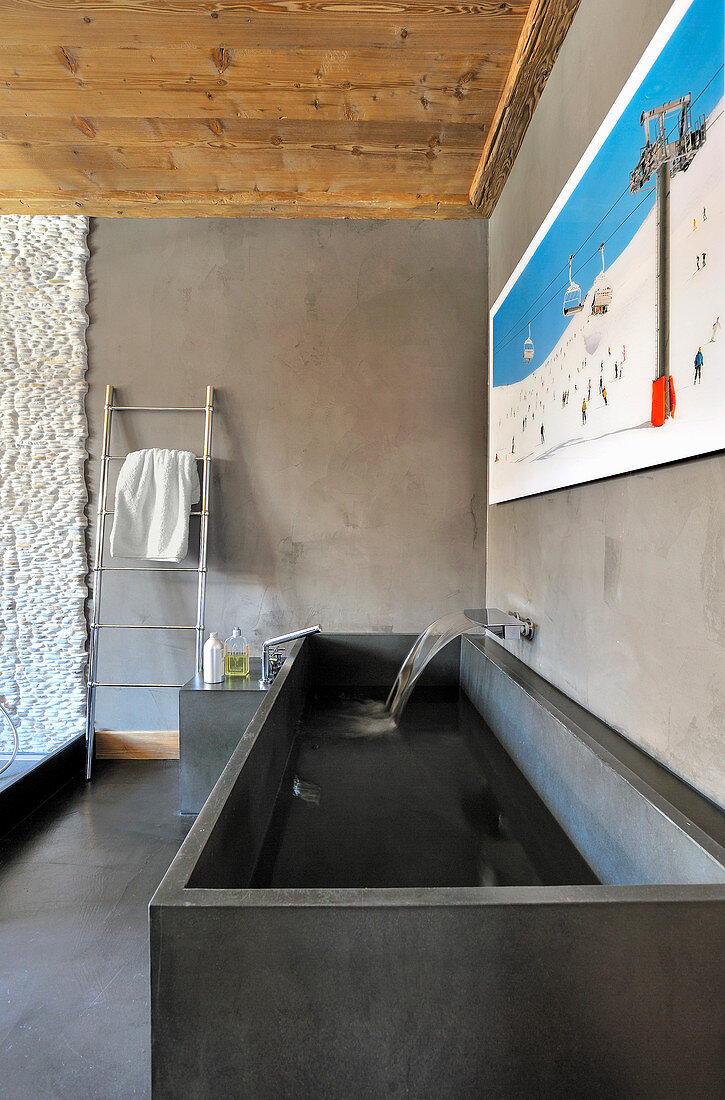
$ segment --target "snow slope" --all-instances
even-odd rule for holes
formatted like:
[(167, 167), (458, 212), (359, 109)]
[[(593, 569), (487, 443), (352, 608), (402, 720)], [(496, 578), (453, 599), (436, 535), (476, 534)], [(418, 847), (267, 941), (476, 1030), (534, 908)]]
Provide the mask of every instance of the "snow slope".
[[(673, 177), (671, 191), (671, 316), (670, 365), (677, 396), (676, 416), (659, 429), (650, 424), (652, 381), (656, 374), (656, 207), (652, 210), (630, 243), (608, 270), (614, 298), (606, 314), (595, 317), (591, 311), (592, 292), (589, 288), (582, 313), (574, 315), (556, 347), (540, 367), (519, 383), (492, 388), (490, 407), (490, 502), (496, 502), (725, 448), (725, 189), (722, 182), (725, 159), (725, 119), (722, 99), (710, 116), (707, 140), (688, 170)], [(693, 360), (700, 345), (704, 356), (701, 385), (693, 386)], [(592, 380), (586, 425), (582, 423), (582, 401)], [(711, 342), (713, 324), (719, 314), (723, 328)], [(607, 392), (607, 405), (599, 394), (600, 372)], [(706, 252), (706, 265), (697, 271), (696, 256)], [(623, 363), (623, 376), (615, 379), (615, 363)], [(562, 407), (562, 393), (569, 389), (569, 401)]]

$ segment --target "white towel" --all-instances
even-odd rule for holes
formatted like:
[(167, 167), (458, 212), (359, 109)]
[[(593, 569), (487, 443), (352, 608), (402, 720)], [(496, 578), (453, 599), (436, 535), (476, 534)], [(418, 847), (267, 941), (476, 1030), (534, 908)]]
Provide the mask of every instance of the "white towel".
[(137, 450), (128, 454), (119, 473), (115, 496), (115, 511), (110, 546), (112, 556), (176, 562), (183, 560), (187, 553), (190, 508), (200, 500), (200, 488), (195, 455), (187, 451), (154, 449)]

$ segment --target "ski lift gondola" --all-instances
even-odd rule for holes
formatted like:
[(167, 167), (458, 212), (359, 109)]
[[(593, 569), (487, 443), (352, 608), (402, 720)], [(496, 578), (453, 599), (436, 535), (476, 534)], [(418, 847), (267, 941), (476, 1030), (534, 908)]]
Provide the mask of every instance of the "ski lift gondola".
[(602, 258), (602, 269), (594, 281), (593, 288), (592, 313), (597, 314), (602, 314), (606, 312), (612, 300), (613, 292), (605, 270), (604, 249), (604, 243), (600, 247)]
[(564, 317), (580, 312), (584, 308), (584, 304), (582, 300), (581, 289), (579, 285), (572, 280), (572, 269), (573, 253), (569, 258), (569, 285), (564, 295), (563, 310)]
[(528, 363), (534, 358), (534, 344), (531, 338), (531, 324), (529, 321), (528, 328), (528, 338), (524, 341), (523, 356), (524, 361)]

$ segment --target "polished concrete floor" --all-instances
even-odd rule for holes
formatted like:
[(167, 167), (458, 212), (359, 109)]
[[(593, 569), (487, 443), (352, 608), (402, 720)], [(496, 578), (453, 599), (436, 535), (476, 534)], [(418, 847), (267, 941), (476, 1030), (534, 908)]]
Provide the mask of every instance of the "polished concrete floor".
[(147, 904), (193, 821), (178, 816), (178, 761), (98, 762), (93, 783), (78, 782), (67, 787), (0, 842), (0, 1094), (4, 1100), (123, 1100), (150, 1095)]

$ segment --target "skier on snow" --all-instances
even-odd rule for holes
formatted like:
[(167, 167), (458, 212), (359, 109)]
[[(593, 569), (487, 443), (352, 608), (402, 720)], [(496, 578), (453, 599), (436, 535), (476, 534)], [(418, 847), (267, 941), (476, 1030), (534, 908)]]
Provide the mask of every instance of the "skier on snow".
[(700, 346), (694, 360), (695, 375), (693, 384), (700, 382), (701, 384), (701, 369), (704, 361), (701, 347)]

